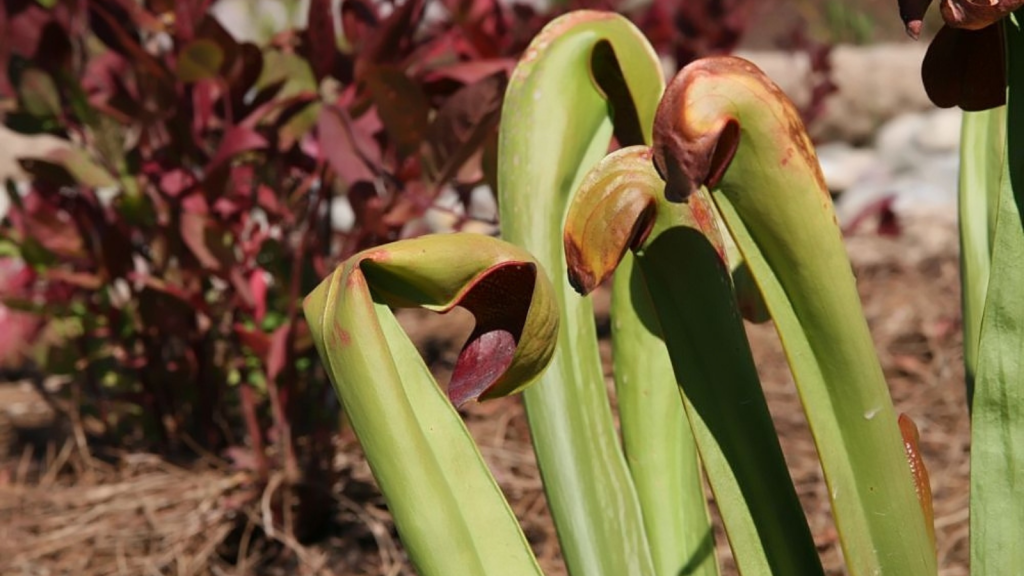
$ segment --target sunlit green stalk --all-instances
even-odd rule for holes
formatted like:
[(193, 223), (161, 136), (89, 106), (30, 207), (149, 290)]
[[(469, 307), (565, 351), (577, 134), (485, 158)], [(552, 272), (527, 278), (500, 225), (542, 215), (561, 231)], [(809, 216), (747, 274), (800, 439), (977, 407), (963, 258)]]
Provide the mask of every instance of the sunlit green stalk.
[(702, 469), (687, 415), (680, 400), (671, 363), (657, 324), (651, 321), (655, 315), (644, 281), (634, 270), (635, 263), (632, 255), (627, 253), (616, 271), (612, 299), (612, 335), (615, 378), (624, 452), (640, 501), (656, 573), (660, 576), (676, 576), (681, 573), (696, 576), (718, 576), (718, 564), (715, 554), (714, 539), (702, 479)]
[[(550, 23), (529, 46), (511, 78), (502, 113), (499, 149), (498, 186), (502, 237), (532, 252), (554, 280), (555, 293), (562, 315), (557, 351), (550, 370), (524, 397), (540, 470), (568, 569), (573, 576), (641, 576), (655, 573), (638, 497), (616, 433), (597, 350), (593, 312), (589, 300), (581, 299), (568, 284), (562, 249), (562, 226), (568, 200), (587, 170), (606, 153), (613, 131), (613, 100), (626, 99), (615, 109), (617, 125), (626, 126), (628, 113), (635, 114), (623, 138), (648, 138), (663, 80), (656, 55), (637, 29), (617, 14), (582, 11), (568, 14)], [(597, 83), (597, 78), (609, 78), (617, 92), (606, 92)]]
[(991, 269), (991, 253), (1000, 193), (1004, 179), (1008, 178), (1005, 160), (1006, 134), (1006, 107), (981, 112), (964, 112), (963, 117), (960, 153), (959, 202), (960, 257), (962, 290), (964, 357), (968, 398), (972, 399), (977, 369), (982, 320)]

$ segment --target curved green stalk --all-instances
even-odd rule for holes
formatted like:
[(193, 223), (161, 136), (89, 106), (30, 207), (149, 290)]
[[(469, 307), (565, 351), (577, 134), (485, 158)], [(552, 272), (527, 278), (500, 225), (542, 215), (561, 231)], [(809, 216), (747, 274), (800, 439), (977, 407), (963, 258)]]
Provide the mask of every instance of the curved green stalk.
[(985, 297), (977, 359), (977, 377), (973, 396), (971, 464), (971, 566), (973, 574), (987, 576), (1018, 573), (1024, 563), (1024, 508), (1021, 504), (1021, 491), (1024, 486), (1024, 291), (1020, 288), (1024, 277), (1024, 230), (1021, 213), (1024, 208), (1024, 51), (1024, 32), (1019, 11), (1015, 17), (1003, 21), (1007, 41), (1008, 83), (1005, 161), (1008, 175), (1000, 185), (991, 249), (991, 270)]
[(1006, 106), (980, 112), (965, 112), (963, 116), (960, 147), (959, 206), (960, 254), (962, 293), (964, 359), (968, 401), (972, 400), (977, 368), (982, 319), (991, 268), (992, 248), (1000, 190), (1008, 176), (1005, 158), (1006, 132)]
[(521, 249), (492, 238), (464, 233), (403, 241), (360, 253), (343, 263), (307, 297), (304, 307), (313, 339), (389, 507), (403, 543), (419, 573), (425, 576), (542, 574), (519, 525), (456, 410), (434, 380), (417, 351), (395, 319), (390, 306), (418, 306), (442, 312), (461, 304), (477, 317), (477, 326), (459, 357), (448, 393), (455, 402), (513, 393), (541, 373), (553, 354), (558, 319), (550, 284), (533, 259)]
[(550, 371), (524, 397), (539, 465), (567, 567), (575, 576), (643, 576), (655, 573), (638, 498), (618, 440), (602, 375), (591, 303), (575, 294), (567, 282), (560, 232), (569, 198), (587, 170), (605, 154), (613, 133), (624, 143), (648, 141), (663, 80), (657, 56), (639, 31), (617, 14), (580, 11), (553, 20), (532, 42), (510, 80), (502, 113), (498, 170), (498, 192), (503, 237), (533, 253), (555, 280), (555, 295), (562, 313), (559, 343)]
[[(570, 275), (577, 287), (586, 294), (616, 269), (616, 288), (622, 274), (632, 272), (634, 305), (644, 326), (656, 333), (663, 332), (688, 418), (678, 415), (678, 421), (690, 423), (740, 571), (745, 574), (811, 575), (823, 573), (816, 549), (788, 470), (760, 384), (735, 297), (713, 208), (701, 194), (692, 198), (688, 205), (671, 205), (662, 196), (664, 185), (652, 166), (650, 149), (642, 145), (616, 151), (600, 162), (585, 179), (570, 208), (565, 231), (565, 245)], [(618, 264), (627, 248), (634, 249), (638, 265), (633, 268), (628, 257)], [(701, 509), (690, 504), (681, 512), (691, 516)], [(679, 405), (678, 396), (658, 400)], [(644, 343), (650, 350), (661, 349), (660, 343)], [(646, 302), (648, 289), (652, 305)]]
[(647, 288), (639, 274), (633, 273), (634, 257), (626, 253), (615, 275), (612, 296), (612, 337), (614, 361), (613, 366), (624, 452), (639, 498), (656, 574), (668, 576), (683, 574), (698, 576), (715, 576), (719, 574), (714, 545), (714, 537), (703, 486), (701, 465), (693, 435), (676, 386), (670, 359), (656, 323), (650, 321), (654, 315)]
[(784, 346), (818, 448), (849, 572), (854, 576), (936, 574), (936, 560), (910, 472), (892, 403), (864, 316), (833, 209), (813, 148), (794, 107), (781, 91), (752, 64), (736, 57), (704, 59), (686, 67), (669, 85), (656, 117), (654, 146), (656, 167), (666, 179), (666, 195), (679, 201), (707, 186), (760, 288)]

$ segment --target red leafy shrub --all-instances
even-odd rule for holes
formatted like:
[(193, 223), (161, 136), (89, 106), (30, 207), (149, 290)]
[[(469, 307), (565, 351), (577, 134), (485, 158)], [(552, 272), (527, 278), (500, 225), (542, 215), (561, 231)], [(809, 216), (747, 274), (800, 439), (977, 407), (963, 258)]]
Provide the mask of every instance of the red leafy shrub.
[[(339, 259), (363, 248), (420, 231), (419, 219), (448, 185), (464, 196), (485, 180), (483, 150), (492, 150), (501, 98), (514, 55), (542, 22), (525, 25), (515, 13), (488, 2), (450, 2), (450, 19), (423, 24), (424, 1), (412, 0), (382, 16), (374, 2), (350, 0), (341, 5), (340, 21), (348, 45), (341, 51), (329, 0), (313, 0), (307, 30), (282, 32), (267, 46), (236, 42), (208, 12), (208, 1), (68, 0), (47, 9), (33, 1), (6, 1), (0, 14), (1, 96), (13, 99), (3, 122), (18, 133), (58, 135), (67, 144), (45, 157), (19, 159), (30, 180), (25, 190), (7, 186), (12, 207), (0, 226), (0, 239), (29, 266), (19, 299), (5, 289), (8, 301), (66, 329), (48, 358), (74, 358), (42, 366), (49, 373), (67, 373), (87, 400), (82, 408), (97, 438), (176, 452), (190, 446), (227, 453), (264, 474), (277, 467), (296, 485), (326, 469), (338, 407), (317, 363), (299, 309), (300, 299)], [(349, 205), (355, 222), (341, 227), (331, 224), (338, 203)]]
[[(30, 352), (28, 343), (34, 340), (40, 328), (40, 321), (36, 316), (0, 302), (0, 355), (0, 373), (6, 370), (17, 370)], [(0, 257), (0, 293), (13, 301), (17, 300), (19, 296), (23, 298), (28, 295), (27, 287), (32, 281), (32, 272), (21, 260), (11, 257)]]

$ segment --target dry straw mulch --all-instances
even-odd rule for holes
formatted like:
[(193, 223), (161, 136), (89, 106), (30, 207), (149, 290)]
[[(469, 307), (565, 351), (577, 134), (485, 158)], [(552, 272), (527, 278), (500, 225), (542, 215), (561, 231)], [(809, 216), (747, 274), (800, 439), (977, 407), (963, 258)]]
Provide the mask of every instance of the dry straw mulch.
[[(251, 574), (382, 575), (412, 574), (367, 466), (353, 438), (339, 435), (338, 482), (331, 488), (338, 504), (333, 525), (318, 541), (304, 546), (280, 531), (268, 529), (266, 506), (276, 487), (257, 488), (248, 476), (211, 463), (181, 469), (144, 455), (127, 456), (117, 468), (84, 466), (73, 442), (52, 453), (38, 476), (28, 480), (13, 461), (0, 476), (0, 574), (71, 575), (89, 576), (142, 574), (207, 575)], [(908, 224), (902, 238), (854, 237), (849, 243), (868, 318), (898, 410), (910, 414), (921, 430), (923, 455), (930, 471), (935, 504), (939, 557), (942, 576), (967, 575), (969, 425), (964, 401), (955, 234), (951, 224)], [(472, 407), (466, 419), (548, 575), (565, 574), (546, 506), (521, 404), (514, 398)], [(751, 326), (750, 336), (786, 456), (829, 574), (843, 574), (842, 559), (813, 442), (807, 430), (785, 360), (771, 326)], [(450, 322), (415, 314), (404, 319), (442, 379), (454, 358), (453, 341), (467, 333), (466, 318)], [(724, 536), (719, 533), (719, 551), (728, 557)]]

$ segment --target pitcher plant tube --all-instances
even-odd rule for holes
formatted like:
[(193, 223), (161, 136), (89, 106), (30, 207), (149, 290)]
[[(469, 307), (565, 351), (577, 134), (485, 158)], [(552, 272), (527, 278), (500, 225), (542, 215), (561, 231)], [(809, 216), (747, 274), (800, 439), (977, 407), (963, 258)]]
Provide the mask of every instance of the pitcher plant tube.
[[(401, 538), (418, 572), (426, 576), (461, 574), (540, 574), (540, 569), (516, 519), (453, 404), (513, 394), (533, 381), (544, 369), (553, 355), (559, 321), (550, 283), (537, 261), (520, 249), (494, 238), (471, 234), (451, 234), (401, 241), (359, 253), (344, 262), (306, 298), (304, 308), (318, 351), (385, 498)], [(476, 317), (476, 326), (459, 355), (447, 394), (440, 388), (393, 314), (393, 307), (420, 307), (442, 313), (461, 305)]]
[(929, 534), (931, 521), (918, 501), (894, 410), (862, 309), (833, 208), (814, 150), (792, 102), (761, 71), (747, 61), (732, 56), (705, 59), (684, 68), (669, 85), (660, 104), (654, 126), (654, 163), (666, 182), (666, 196), (673, 201), (684, 201), (708, 187), (712, 198), (760, 288), (784, 346), (819, 453), (848, 568), (852, 574), (935, 574), (937, 562)]

